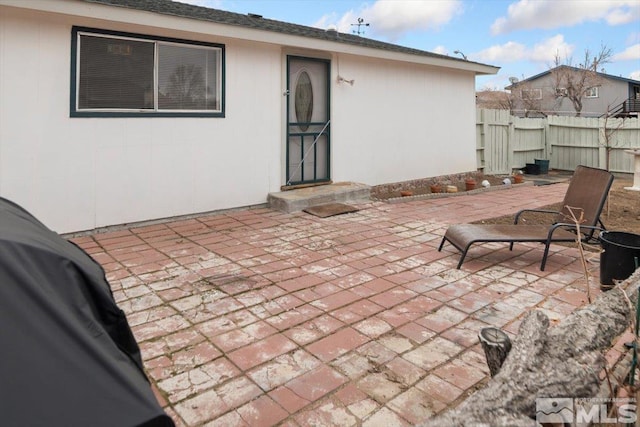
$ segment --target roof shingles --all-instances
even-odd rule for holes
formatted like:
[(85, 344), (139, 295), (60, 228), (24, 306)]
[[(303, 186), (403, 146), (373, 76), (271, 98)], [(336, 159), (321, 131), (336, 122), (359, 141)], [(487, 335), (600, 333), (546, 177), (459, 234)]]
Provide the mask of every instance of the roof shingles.
[(168, 0), (83, 0), (88, 2), (123, 7), (167, 15), (172, 15), (186, 18), (237, 26), (317, 39), (400, 53), (404, 53), (435, 58), (444, 58), (455, 61), (464, 61), (461, 59), (379, 41), (345, 33), (338, 33), (311, 27), (264, 18), (259, 15), (249, 14), (245, 15), (216, 9), (209, 8)]

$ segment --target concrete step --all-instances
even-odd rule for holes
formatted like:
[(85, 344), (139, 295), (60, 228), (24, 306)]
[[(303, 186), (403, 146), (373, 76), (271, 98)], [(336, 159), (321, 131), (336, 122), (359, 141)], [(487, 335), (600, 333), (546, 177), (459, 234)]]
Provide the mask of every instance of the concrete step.
[(349, 182), (340, 182), (326, 185), (322, 185), (272, 193), (268, 194), (268, 203), (270, 208), (284, 212), (289, 213), (300, 211), (309, 207), (338, 202), (342, 203), (347, 202), (365, 202), (370, 200), (370, 193), (371, 187), (365, 184)]

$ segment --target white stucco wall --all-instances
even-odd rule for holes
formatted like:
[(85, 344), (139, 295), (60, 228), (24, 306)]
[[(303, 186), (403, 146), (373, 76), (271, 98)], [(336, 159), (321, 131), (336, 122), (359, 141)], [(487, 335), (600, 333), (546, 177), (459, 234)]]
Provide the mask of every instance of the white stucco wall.
[[(341, 45), (342, 53), (331, 52), (331, 43), (310, 40), (310, 48), (286, 45), (282, 35), (256, 34), (261, 42), (249, 41), (237, 29), (196, 21), (78, 3), (81, 8), (98, 16), (108, 8), (113, 20), (90, 18), (0, 6), (0, 195), (19, 203), (57, 232), (80, 231), (99, 227), (265, 203), (269, 192), (279, 191), (285, 180), (285, 112), (286, 54), (320, 57), (331, 60), (331, 177), (334, 182), (351, 181), (374, 185), (475, 170), (475, 133), (474, 72), (351, 54), (350, 47)], [(226, 118), (73, 118), (69, 117), (71, 42), (72, 25), (226, 44)], [(337, 82), (337, 75), (356, 80), (354, 86)]]
[(475, 81), (472, 73), (398, 62), (365, 60), (351, 56), (341, 55), (333, 61), (335, 74), (349, 80), (356, 79), (353, 85), (333, 82), (332, 139), (333, 179), (355, 181), (372, 185), (416, 179), (475, 170)]
[[(80, 25), (147, 34), (146, 29), (39, 14), (0, 6), (0, 195), (19, 203), (56, 231), (63, 232), (84, 230), (109, 225), (265, 203), (268, 192), (278, 191), (281, 184), (281, 155), (282, 55), (279, 47), (218, 39), (208, 40), (226, 44), (226, 118), (69, 118), (71, 26)], [(154, 35), (175, 36), (170, 31)]]

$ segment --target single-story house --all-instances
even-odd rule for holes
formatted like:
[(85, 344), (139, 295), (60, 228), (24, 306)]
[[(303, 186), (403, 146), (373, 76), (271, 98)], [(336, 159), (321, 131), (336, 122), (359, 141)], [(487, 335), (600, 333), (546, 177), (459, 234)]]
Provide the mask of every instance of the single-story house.
[(147, 220), (264, 204), (269, 194), (287, 186), (347, 181), (376, 185), (475, 170), (475, 75), (497, 74), (497, 67), (337, 32), (271, 20), (255, 14), (238, 14), (165, 0), (0, 0), (0, 195), (17, 202), (58, 232), (71, 232)]

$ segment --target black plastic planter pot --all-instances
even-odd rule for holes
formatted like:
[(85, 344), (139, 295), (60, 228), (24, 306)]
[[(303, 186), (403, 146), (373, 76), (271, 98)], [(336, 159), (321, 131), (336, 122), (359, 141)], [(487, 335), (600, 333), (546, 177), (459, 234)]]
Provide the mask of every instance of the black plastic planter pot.
[(539, 175), (540, 173), (540, 169), (539, 165), (532, 163), (526, 163), (526, 171), (525, 173), (532, 175)]
[(600, 235), (600, 241), (603, 250), (600, 255), (600, 284), (608, 286), (612, 286), (615, 280), (625, 280), (635, 271), (637, 263), (640, 262), (640, 235), (625, 232), (607, 231), (603, 231)]
[(549, 173), (548, 172), (549, 168), (549, 162), (551, 161), (544, 159), (534, 159), (535, 164), (538, 165), (539, 169), (539, 173), (544, 175)]

